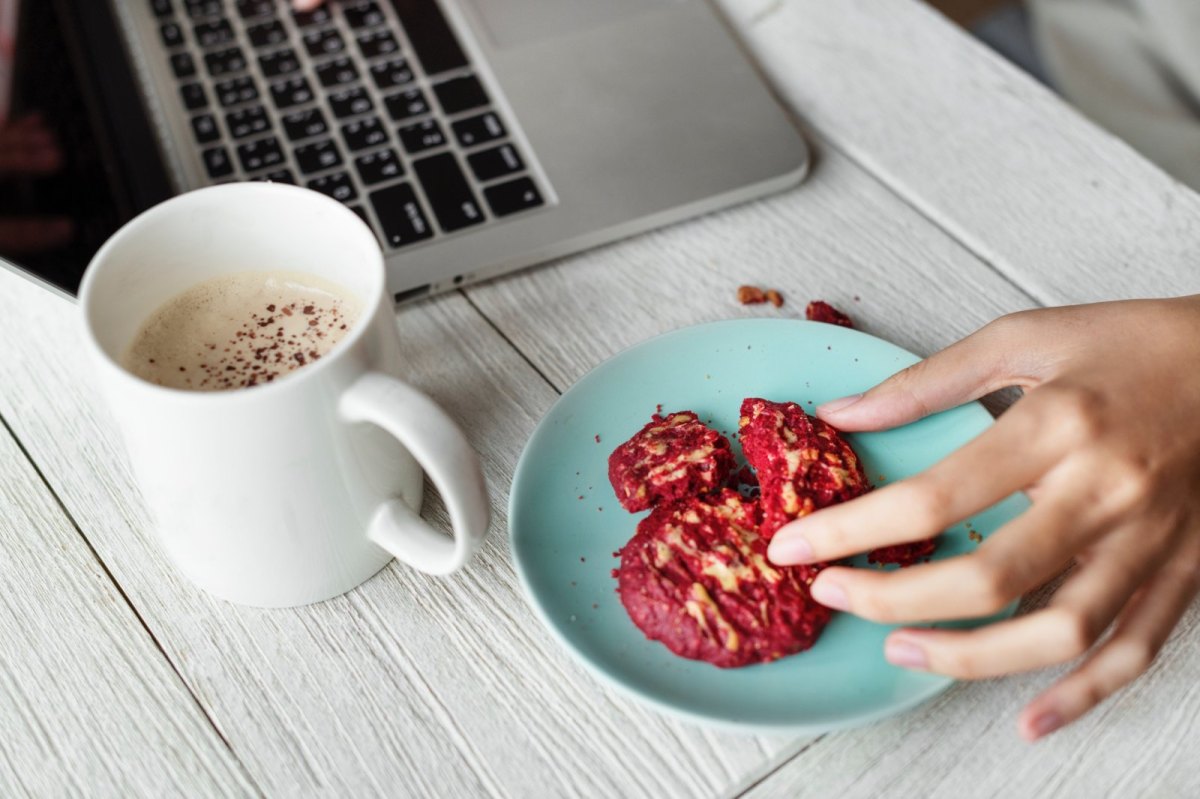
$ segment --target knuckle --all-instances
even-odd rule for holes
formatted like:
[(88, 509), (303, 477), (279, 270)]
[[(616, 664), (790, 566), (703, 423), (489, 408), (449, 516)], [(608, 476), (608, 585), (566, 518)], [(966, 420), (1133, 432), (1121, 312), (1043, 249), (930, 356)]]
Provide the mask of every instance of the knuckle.
[(1178, 567), (1186, 589), (1194, 595), (1200, 592), (1200, 563), (1188, 563), (1184, 562)]
[(1016, 596), (1017, 590), (1013, 588), (1010, 570), (995, 559), (988, 559), (975, 555), (965, 557), (969, 580), (972, 587), (973, 607), (981, 613), (990, 614), (1000, 611)]
[(1083, 685), (1081, 692), (1081, 697), (1083, 706), (1090, 709), (1100, 704), (1113, 692), (1103, 684), (1092, 680)]
[(874, 590), (874, 586), (863, 586), (851, 600), (851, 607), (856, 615), (881, 623), (891, 623), (900, 621), (895, 605), (878, 591)]
[(924, 476), (910, 480), (907, 484), (903, 502), (913, 525), (927, 531), (944, 526), (954, 494), (952, 487), (943, 480)]
[(808, 537), (814, 557), (824, 561), (828, 561), (851, 556), (864, 550), (863, 546), (855, 542), (853, 534), (840, 525), (834, 525), (822, 529), (821, 533)]
[(1097, 440), (1103, 431), (1105, 399), (1101, 393), (1093, 389), (1081, 386), (1043, 387), (1050, 391), (1043, 399), (1044, 409), (1050, 417), (1051, 426), (1058, 429), (1070, 441), (1076, 443), (1085, 443)]
[(1129, 639), (1112, 642), (1113, 653), (1118, 665), (1118, 675), (1122, 680), (1122, 684), (1132, 680), (1149, 669), (1155, 658), (1156, 653), (1146, 641)]
[(1048, 610), (1053, 614), (1055, 634), (1060, 644), (1064, 661), (1076, 658), (1087, 652), (1095, 642), (1098, 636), (1095, 626), (1084, 613), (1069, 609)]
[(1142, 506), (1151, 498), (1157, 481), (1149, 464), (1143, 459), (1133, 457), (1124, 456), (1105, 459), (1105, 468), (1108, 478), (1109, 488), (1107, 494), (1108, 502), (1117, 510), (1126, 511)]
[(959, 679), (978, 679), (988, 676), (982, 668), (978, 658), (970, 650), (954, 646), (938, 654), (937, 671)]
[(984, 326), (981, 331), (991, 335), (1002, 335), (1007, 336), (1016, 334), (1026, 328), (1031, 318), (1037, 311), (1025, 310), (1005, 314), (993, 320)]
[(911, 406), (914, 412), (923, 417), (929, 415), (933, 410), (919, 389), (925, 380), (929, 368), (927, 360), (923, 360), (904, 369), (888, 378), (879, 388), (880, 392), (901, 398)]
[(822, 528), (818, 534), (808, 536), (810, 543), (817, 557), (826, 558), (837, 557), (846, 552), (847, 543), (847, 535), (843, 528), (836, 525), (829, 525)]

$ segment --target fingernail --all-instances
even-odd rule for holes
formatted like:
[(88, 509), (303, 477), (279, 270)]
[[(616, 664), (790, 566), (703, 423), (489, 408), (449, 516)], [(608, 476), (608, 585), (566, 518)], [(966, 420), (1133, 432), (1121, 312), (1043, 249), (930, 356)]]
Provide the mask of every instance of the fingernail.
[(928, 669), (928, 660), (923, 648), (910, 640), (902, 638), (889, 638), (885, 643), (884, 655), (887, 660), (894, 665), (906, 668), (924, 670)]
[(769, 545), (768, 556), (772, 562), (782, 565), (805, 564), (814, 562), (814, 552), (809, 542), (802, 536), (785, 534), (774, 537)]
[(848, 597), (843, 589), (835, 583), (818, 580), (812, 586), (811, 593), (813, 598), (822, 605), (835, 610), (848, 611), (849, 607)]
[(1060, 728), (1063, 724), (1063, 719), (1057, 712), (1049, 711), (1036, 716), (1032, 723), (1031, 728), (1035, 735), (1034, 741)]
[(822, 404), (816, 408), (816, 413), (819, 415), (839, 412), (847, 408), (857, 402), (863, 397), (863, 393), (856, 394), (844, 397)]

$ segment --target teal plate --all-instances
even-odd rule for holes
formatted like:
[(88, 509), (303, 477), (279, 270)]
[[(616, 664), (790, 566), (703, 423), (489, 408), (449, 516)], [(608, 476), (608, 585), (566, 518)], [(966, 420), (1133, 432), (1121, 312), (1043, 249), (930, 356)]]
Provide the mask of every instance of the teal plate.
[[(865, 389), (919, 359), (911, 353), (861, 332), (826, 324), (788, 320), (736, 320), (689, 327), (643, 342), (600, 365), (565, 393), (539, 424), (518, 463), (510, 499), (510, 537), (517, 569), (530, 601), (551, 631), (596, 675), (661, 710), (704, 723), (756, 731), (781, 730), (812, 733), (870, 722), (913, 707), (948, 688), (952, 679), (895, 668), (883, 660), (882, 644), (891, 627), (838, 613), (811, 650), (775, 662), (726, 670), (673, 656), (663, 645), (646, 639), (627, 617), (615, 591), (614, 554), (633, 534), (641, 514), (628, 514), (617, 502), (607, 479), (607, 455), (646, 423), (659, 404), (667, 411), (691, 409), (727, 435), (736, 432), (740, 400), (749, 396), (800, 403), (806, 408)], [(890, 431), (848, 436), (876, 485), (910, 476), (928, 467), (985, 430), (993, 421), (982, 405), (972, 403)], [(969, 532), (986, 536), (1028, 506), (1018, 494), (948, 530), (935, 556), (940, 559), (968, 552), (977, 546)], [(972, 626), (1013, 614), (1015, 604), (997, 617), (965, 623)]]

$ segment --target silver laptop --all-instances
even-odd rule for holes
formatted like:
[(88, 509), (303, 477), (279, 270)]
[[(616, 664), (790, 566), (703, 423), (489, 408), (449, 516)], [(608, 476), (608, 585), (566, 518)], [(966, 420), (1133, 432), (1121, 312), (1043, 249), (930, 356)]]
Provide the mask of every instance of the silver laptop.
[[(37, 267), (47, 253), (1, 253), (72, 294), (87, 258), (108, 230), (164, 196), (216, 183), (246, 180), (287, 181), (325, 193), (348, 205), (374, 229), (386, 251), (390, 286), (398, 303), (408, 301), (788, 187), (804, 177), (808, 149), (717, 11), (705, 0), (333, 0), (316, 11), (296, 14), (284, 0), (35, 0), (22, 4), (17, 46), (45, 50), (47, 31), (57, 31), (68, 52), (87, 124), (117, 210), (101, 225), (76, 224), (69, 258), (54, 271)], [(11, 118), (38, 107), (38, 93), (54, 86), (36, 74), (14, 91)]]

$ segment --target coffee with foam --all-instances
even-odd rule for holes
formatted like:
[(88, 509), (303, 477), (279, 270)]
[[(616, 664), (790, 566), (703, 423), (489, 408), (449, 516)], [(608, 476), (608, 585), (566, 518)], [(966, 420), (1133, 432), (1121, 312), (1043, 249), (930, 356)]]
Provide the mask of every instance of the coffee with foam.
[(144, 324), (121, 360), (125, 368), (142, 379), (171, 388), (201, 391), (232, 390), (272, 382), (328, 354), (355, 325), (361, 312), (358, 301), (346, 289), (312, 275), (284, 270), (230, 274), (206, 280), (180, 293), (160, 306)]

